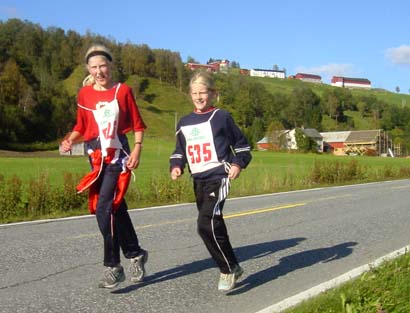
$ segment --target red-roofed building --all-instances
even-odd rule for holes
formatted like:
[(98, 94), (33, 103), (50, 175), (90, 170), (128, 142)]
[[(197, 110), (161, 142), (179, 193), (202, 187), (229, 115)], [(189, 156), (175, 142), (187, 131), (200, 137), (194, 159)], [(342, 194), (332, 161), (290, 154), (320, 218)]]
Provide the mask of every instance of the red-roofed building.
[(293, 77), (296, 79), (297, 79), (308, 82), (318, 83), (322, 83), (321, 76), (312, 74), (302, 73), (298, 73)]
[(193, 71), (196, 70), (204, 70), (210, 72), (226, 72), (228, 71), (229, 63), (231, 63), (227, 60), (220, 60), (206, 64), (192, 63), (187, 63), (186, 66), (189, 69)]
[(334, 86), (345, 88), (360, 88), (371, 89), (371, 83), (368, 79), (362, 78), (353, 78), (338, 76), (333, 76), (331, 80), (331, 85)]

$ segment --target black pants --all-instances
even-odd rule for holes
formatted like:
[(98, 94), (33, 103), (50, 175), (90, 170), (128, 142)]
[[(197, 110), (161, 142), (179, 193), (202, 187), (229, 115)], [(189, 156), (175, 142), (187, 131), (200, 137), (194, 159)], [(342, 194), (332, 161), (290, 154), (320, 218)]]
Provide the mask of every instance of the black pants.
[(237, 264), (237, 260), (231, 245), (222, 213), (223, 208), (229, 187), (229, 182), (226, 178), (222, 179), (209, 181), (194, 181), (194, 189), (198, 211), (197, 227), (198, 233), (204, 242), (206, 247), (222, 273), (231, 273), (233, 265)]
[(114, 197), (118, 177), (122, 170), (120, 166), (116, 164), (107, 164), (104, 168), (97, 183), (100, 183), (100, 189), (96, 212), (96, 216), (99, 228), (102, 234), (104, 242), (104, 266), (114, 267), (120, 263), (120, 247), (126, 258), (131, 258), (137, 256), (141, 249), (139, 245), (138, 239), (131, 220), (127, 210), (127, 205), (124, 199), (115, 213), (112, 212), (112, 204)]

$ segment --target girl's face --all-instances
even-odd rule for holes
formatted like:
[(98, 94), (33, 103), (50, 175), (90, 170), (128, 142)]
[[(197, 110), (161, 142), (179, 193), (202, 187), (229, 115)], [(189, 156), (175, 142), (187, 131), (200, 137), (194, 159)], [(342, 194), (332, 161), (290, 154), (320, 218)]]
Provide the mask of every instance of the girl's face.
[(215, 96), (215, 91), (212, 91), (208, 90), (207, 86), (204, 85), (200, 83), (193, 83), (191, 86), (191, 98), (193, 103), (196, 110), (200, 112), (204, 112), (212, 106), (212, 102)]
[(88, 60), (87, 68), (89, 72), (95, 80), (97, 87), (109, 88), (111, 83), (110, 63), (109, 65), (109, 63), (104, 56), (97, 55), (92, 57)]

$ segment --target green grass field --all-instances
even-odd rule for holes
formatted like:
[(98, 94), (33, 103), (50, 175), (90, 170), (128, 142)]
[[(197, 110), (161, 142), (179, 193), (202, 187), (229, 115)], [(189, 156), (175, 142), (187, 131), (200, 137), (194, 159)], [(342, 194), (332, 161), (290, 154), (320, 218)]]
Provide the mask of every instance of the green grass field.
[[(310, 172), (315, 161), (332, 162), (332, 161), (343, 162), (348, 162), (352, 160), (356, 160), (361, 164), (368, 167), (373, 172), (382, 171), (387, 166), (393, 168), (410, 167), (410, 159), (398, 158), (364, 157), (365, 156), (347, 157), (349, 156), (340, 157), (324, 154), (305, 154), (282, 152), (260, 151), (252, 151), (253, 159), (247, 170), (243, 171), (241, 178), (248, 181), (257, 182), (259, 178), (269, 175), (285, 178), (286, 176), (293, 175), (301, 178), (305, 176)], [(47, 174), (52, 185), (59, 185), (62, 181), (62, 175), (64, 172), (77, 173), (81, 174), (89, 171), (88, 157), (82, 156), (71, 157), (67, 156), (61, 156), (56, 153), (56, 157), (17, 158), (13, 157), (4, 157), (0, 158), (0, 173), (5, 177), (16, 175), (26, 182), (37, 177), (43, 173)], [(169, 140), (154, 138), (145, 138), (141, 160), (139, 168), (134, 172), (138, 180), (142, 182), (148, 182), (149, 178), (155, 175), (163, 174), (168, 175), (169, 157), (174, 148), (174, 144), (173, 140)]]

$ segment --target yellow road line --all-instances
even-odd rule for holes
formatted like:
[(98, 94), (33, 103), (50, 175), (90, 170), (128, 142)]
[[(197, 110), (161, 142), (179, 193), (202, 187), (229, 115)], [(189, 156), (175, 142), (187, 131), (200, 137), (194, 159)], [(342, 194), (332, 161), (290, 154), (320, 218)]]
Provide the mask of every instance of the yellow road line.
[(294, 203), (296, 204), (292, 204), (281, 206), (270, 208), (256, 209), (242, 212), (238, 213), (231, 214), (225, 215), (224, 216), (225, 219), (230, 218), (238, 217), (243, 216), (256, 214), (268, 212), (273, 211), (290, 208), (298, 207), (306, 205), (308, 203)]
[[(298, 207), (306, 205), (308, 203), (297, 203), (291, 204), (271, 208), (255, 209), (232, 214), (224, 215), (225, 219), (238, 217), (268, 212), (273, 211), (290, 208)], [(152, 224), (148, 224), (135, 227), (137, 229), (143, 229), (162, 226), (172, 224), (176, 224), (196, 220), (196, 218), (187, 218), (183, 219)], [(93, 237), (99, 235), (99, 233), (90, 233), (72, 237), (69, 239), (80, 239)]]
[[(224, 215), (225, 219), (233, 218), (250, 215), (263, 213), (275, 211), (283, 209), (293, 208), (303, 206), (312, 201), (308, 201), (306, 202), (296, 203), (285, 205), (269, 208), (254, 209), (237, 213), (230, 214)], [(176, 224), (196, 220), (196, 218), (187, 218), (183, 219), (152, 224), (148, 224), (135, 227), (137, 229), (143, 229), (162, 226), (172, 224)], [(71, 239), (78, 239), (90, 237), (99, 235), (99, 233), (93, 233), (91, 234), (87, 234), (71, 237)], [(340, 196), (320, 198), (315, 199), (315, 201), (320, 201), (334, 199), (348, 196), (350, 195), (343, 195), (345, 196)]]

